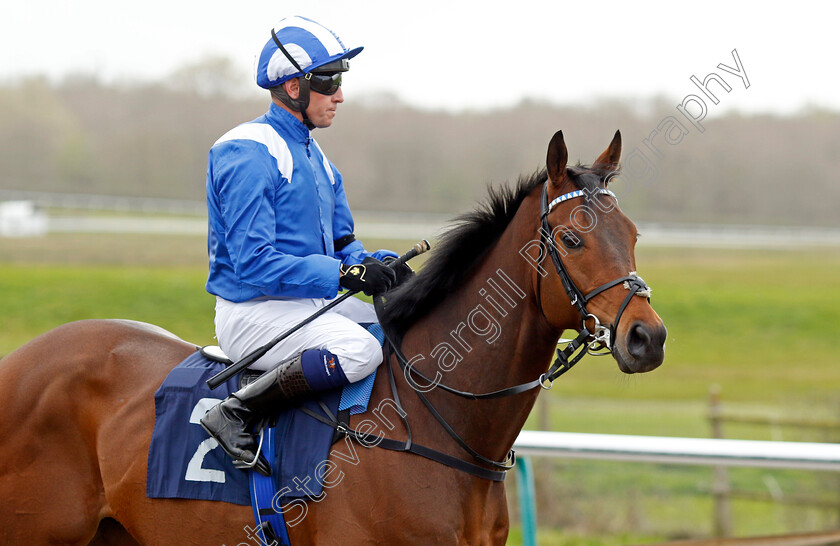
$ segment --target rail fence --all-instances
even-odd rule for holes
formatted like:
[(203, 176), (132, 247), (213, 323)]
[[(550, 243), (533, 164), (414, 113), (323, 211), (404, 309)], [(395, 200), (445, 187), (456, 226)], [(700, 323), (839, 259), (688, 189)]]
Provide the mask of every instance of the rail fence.
[[(780, 440), (787, 435), (784, 431), (792, 431), (799, 437), (817, 437), (821, 443), (835, 443), (840, 441), (840, 421), (835, 419), (753, 414), (728, 410), (722, 402), (720, 387), (713, 384), (709, 392), (707, 415), (712, 438), (725, 439), (725, 430), (731, 425), (757, 427), (770, 430), (771, 438)], [(794, 505), (815, 507), (840, 513), (840, 491), (836, 477), (831, 481), (827, 491), (817, 492), (811, 491), (806, 494), (791, 495), (781, 493), (777, 484), (772, 481), (767, 482), (767, 491), (761, 492), (738, 489), (732, 485), (726, 466), (715, 466), (714, 471), (713, 482), (708, 492), (712, 496), (714, 504), (714, 534), (721, 537), (732, 536), (732, 520), (731, 499), (746, 499)]]
[[(199, 234), (206, 229), (206, 205), (203, 200), (189, 200), (127, 196), (38, 192), (0, 189), (0, 201), (27, 201), (42, 209), (102, 211), (138, 215), (176, 215), (188, 217), (179, 219), (153, 218), (140, 221), (136, 218), (81, 218), (76, 213), (70, 218), (55, 217), (50, 213), (49, 231), (62, 232), (89, 232)], [(727, 248), (765, 248), (840, 247), (840, 227), (688, 224), (645, 222), (638, 224), (643, 235), (639, 245), (652, 247), (663, 246)], [(421, 238), (433, 239), (450, 225), (452, 214), (411, 213), (402, 211), (366, 211), (355, 209), (357, 235), (364, 237), (415, 240)]]
[(529, 431), (521, 432), (513, 447), (521, 458), (517, 466), (517, 475), (520, 494), (519, 500), (522, 517), (523, 545), (536, 546), (536, 508), (534, 478), (530, 457), (556, 457), (586, 459), (726, 467), (751, 467), (839, 472), (840, 468), (840, 444), (828, 443), (748, 440), (712, 438), (691, 438)]

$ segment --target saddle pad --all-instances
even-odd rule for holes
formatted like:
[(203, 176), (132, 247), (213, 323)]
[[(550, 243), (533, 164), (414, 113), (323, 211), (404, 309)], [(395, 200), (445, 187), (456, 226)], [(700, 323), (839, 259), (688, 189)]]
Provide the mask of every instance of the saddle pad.
[(210, 438), (199, 423), (199, 419), (212, 407), (226, 397), (237, 388), (238, 377), (233, 378), (213, 391), (209, 389), (205, 381), (225, 368), (224, 364), (208, 360), (196, 351), (172, 370), (155, 394), (155, 423), (148, 457), (147, 476), (147, 496), (151, 498), (180, 498), (223, 501), (244, 505), (251, 505), (247, 473), (233, 467), (231, 460), (214, 439)]
[[(225, 368), (224, 364), (209, 360), (196, 351), (172, 370), (155, 394), (155, 424), (148, 456), (147, 496), (151, 498), (180, 498), (222, 501), (251, 506), (251, 494), (249, 490), (248, 473), (235, 468), (216, 440), (209, 437), (198, 422), (205, 412), (238, 388), (238, 375), (212, 391), (205, 381)], [(293, 499), (319, 495), (324, 487), (313, 473), (328, 457), (334, 430), (297, 409), (281, 413), (275, 427), (266, 430), (264, 434), (273, 434), (275, 449), (274, 460), (270, 462), (278, 491), (282, 492), (281, 498)], [(354, 414), (366, 411), (375, 378), (375, 371), (370, 376), (341, 390), (324, 393), (320, 400), (335, 416), (340, 408)], [(324, 414), (317, 399), (301, 404), (315, 413)], [(366, 325), (376, 338), (383, 340), (378, 324)]]

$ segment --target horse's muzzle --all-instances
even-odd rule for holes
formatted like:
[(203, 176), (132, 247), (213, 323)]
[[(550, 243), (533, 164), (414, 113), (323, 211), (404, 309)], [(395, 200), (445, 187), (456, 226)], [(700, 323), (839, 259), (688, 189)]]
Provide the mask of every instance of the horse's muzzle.
[(630, 374), (648, 372), (660, 366), (664, 359), (665, 342), (667, 335), (667, 330), (661, 322), (654, 326), (638, 320), (632, 323), (628, 329), (622, 343), (616, 345), (615, 357), (622, 372)]

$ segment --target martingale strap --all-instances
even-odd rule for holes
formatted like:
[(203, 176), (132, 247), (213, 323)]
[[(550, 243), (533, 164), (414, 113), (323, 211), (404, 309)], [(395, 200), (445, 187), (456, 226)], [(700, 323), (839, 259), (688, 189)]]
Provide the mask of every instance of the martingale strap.
[[(565, 348), (556, 350), (556, 358), (549, 369), (538, 378), (532, 381), (488, 393), (473, 393), (458, 390), (430, 379), (421, 372), (413, 368), (399, 348), (391, 340), (386, 329), (383, 328), (387, 342), (388, 351), (386, 355), (388, 362), (387, 366), (391, 380), (392, 391), (399, 406), (390, 360), (390, 355), (394, 354), (407, 380), (412, 376), (418, 376), (429, 384), (455, 395), (474, 400), (496, 399), (522, 393), (538, 387), (549, 390), (553, 381), (571, 369), (586, 353), (586, 343), (592, 333), (584, 326), (575, 339), (568, 343)], [(494, 461), (478, 453), (472, 448), (457, 434), (420, 390), (414, 388), (415, 392), (430, 412), (449, 435), (465, 451), (482, 463), (503, 471), (509, 470), (515, 463), (515, 452), (511, 450), (506, 461)]]
[(365, 447), (377, 447), (392, 451), (409, 453), (417, 455), (480, 478), (500, 482), (505, 481), (507, 471), (496, 471), (485, 468), (416, 443), (405, 442), (361, 432), (351, 428), (347, 424), (339, 422), (335, 417), (321, 415), (305, 408), (300, 408), (309, 416), (325, 424), (334, 428), (343, 436), (345, 435)]
[[(500, 482), (505, 480), (507, 467), (503, 470), (491, 470), (425, 446), (412, 442), (410, 427), (402, 416), (408, 432), (408, 441), (402, 441), (396, 440), (361, 432), (349, 427), (349, 424), (341, 422), (324, 403), (318, 405), (324, 413), (320, 414), (303, 407), (298, 408), (311, 417), (333, 428), (342, 436), (347, 436), (361, 445), (367, 447), (379, 447), (387, 450), (410, 453), (426, 458), (480, 478)], [(388, 371), (390, 384), (394, 387), (393, 398), (403, 417), (406, 413), (401, 406), (395, 386), (392, 367), (389, 360), (385, 367)], [(511, 468), (515, 460), (515, 456), (511, 450)]]

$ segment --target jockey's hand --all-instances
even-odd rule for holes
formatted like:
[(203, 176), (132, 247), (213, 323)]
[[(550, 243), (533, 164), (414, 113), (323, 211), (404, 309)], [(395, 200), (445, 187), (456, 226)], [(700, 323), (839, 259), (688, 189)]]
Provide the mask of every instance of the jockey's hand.
[[(414, 276), (416, 272), (406, 263), (404, 263), (394, 268), (396, 275), (396, 280), (393, 287), (399, 286)], [(390, 256), (383, 258), (382, 262), (391, 267), (392, 262), (396, 261), (397, 257)]]
[(339, 286), (352, 291), (361, 291), (368, 295), (376, 295), (387, 291), (395, 284), (397, 276), (395, 271), (380, 261), (372, 257), (366, 257), (361, 264), (351, 265), (340, 265)]

